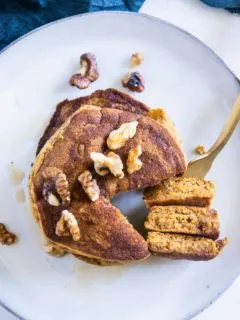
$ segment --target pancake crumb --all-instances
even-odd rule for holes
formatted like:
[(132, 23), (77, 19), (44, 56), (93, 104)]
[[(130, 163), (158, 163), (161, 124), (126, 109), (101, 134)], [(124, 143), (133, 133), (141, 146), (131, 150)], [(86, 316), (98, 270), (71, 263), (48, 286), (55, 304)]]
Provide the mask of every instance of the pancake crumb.
[(204, 145), (198, 145), (197, 147), (196, 145), (195, 151), (197, 154), (202, 155), (206, 153), (206, 149), (205, 149)]

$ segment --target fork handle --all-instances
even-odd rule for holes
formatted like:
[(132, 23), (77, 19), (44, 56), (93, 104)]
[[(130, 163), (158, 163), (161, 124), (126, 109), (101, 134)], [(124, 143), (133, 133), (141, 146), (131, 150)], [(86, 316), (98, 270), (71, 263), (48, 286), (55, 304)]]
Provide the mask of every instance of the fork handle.
[(218, 138), (212, 147), (207, 153), (214, 159), (223, 148), (228, 141), (232, 134), (240, 119), (240, 94), (239, 94), (233, 106), (231, 111), (228, 116), (226, 121), (220, 134)]

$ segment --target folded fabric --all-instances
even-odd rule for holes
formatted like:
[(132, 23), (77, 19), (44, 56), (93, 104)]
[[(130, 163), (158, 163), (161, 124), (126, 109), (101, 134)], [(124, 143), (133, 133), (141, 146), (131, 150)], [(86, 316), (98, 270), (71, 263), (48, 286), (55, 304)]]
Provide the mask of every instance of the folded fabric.
[(240, 0), (201, 0), (205, 3), (211, 6), (222, 8), (224, 8), (231, 9), (229, 8), (235, 9), (240, 8)]
[(138, 11), (145, 0), (66, 0), (0, 0), (0, 50), (19, 37), (37, 27), (58, 19), (82, 13), (103, 10)]

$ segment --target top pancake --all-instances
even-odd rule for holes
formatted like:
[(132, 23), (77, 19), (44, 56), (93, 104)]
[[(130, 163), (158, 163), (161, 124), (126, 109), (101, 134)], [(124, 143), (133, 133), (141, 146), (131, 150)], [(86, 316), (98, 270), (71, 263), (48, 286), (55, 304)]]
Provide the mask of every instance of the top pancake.
[(58, 104), (54, 113), (38, 144), (37, 155), (41, 149), (46, 142), (55, 132), (67, 119), (70, 116), (83, 105), (90, 105), (97, 106), (103, 108), (111, 108), (143, 115), (147, 114), (149, 110), (147, 106), (139, 101), (136, 100), (127, 94), (126, 94), (115, 89), (108, 89), (104, 90), (98, 90), (91, 94), (91, 95), (78, 98), (71, 100), (65, 100)]

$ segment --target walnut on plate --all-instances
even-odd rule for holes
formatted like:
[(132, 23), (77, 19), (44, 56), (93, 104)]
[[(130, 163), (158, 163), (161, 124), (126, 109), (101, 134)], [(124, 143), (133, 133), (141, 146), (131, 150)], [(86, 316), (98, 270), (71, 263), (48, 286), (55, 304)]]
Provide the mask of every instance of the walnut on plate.
[(90, 84), (90, 83), (95, 81), (99, 78), (99, 73), (97, 64), (96, 57), (94, 54), (89, 52), (82, 55), (81, 54), (80, 61), (80, 70), (76, 73), (70, 78), (70, 84), (79, 88), (79, 89), (83, 89), (87, 88)]
[(0, 243), (4, 245), (10, 245), (15, 243), (17, 239), (16, 235), (9, 231), (3, 223), (0, 223)]
[(61, 236), (68, 236), (72, 235), (73, 240), (76, 241), (80, 240), (81, 235), (80, 234), (80, 230), (77, 221), (75, 217), (71, 212), (67, 210), (63, 210), (62, 213), (61, 217), (58, 222), (57, 222), (55, 231), (56, 235)]
[(97, 184), (96, 179), (93, 179), (91, 172), (89, 170), (85, 170), (78, 178), (78, 180), (81, 184), (86, 194), (87, 194), (91, 201), (95, 202), (99, 198), (100, 192), (99, 188)]
[(144, 91), (145, 87), (145, 82), (144, 78), (141, 73), (137, 72), (129, 72), (121, 79), (123, 87), (125, 87), (134, 92), (140, 92)]
[(122, 124), (118, 129), (112, 131), (109, 135), (107, 139), (107, 144), (110, 150), (115, 150), (119, 149), (124, 146), (127, 141), (135, 136), (137, 129), (138, 121), (133, 121), (131, 122)]
[(124, 176), (123, 169), (123, 164), (121, 159), (118, 155), (113, 152), (110, 152), (106, 155), (105, 155), (101, 153), (94, 152), (90, 152), (90, 156), (94, 163), (94, 168), (97, 173), (101, 176), (103, 176), (109, 173), (109, 171), (116, 177), (120, 178), (121, 180)]
[(130, 62), (132, 68), (133, 68), (143, 63), (144, 59), (143, 55), (141, 53), (137, 52), (136, 52), (132, 54)]

